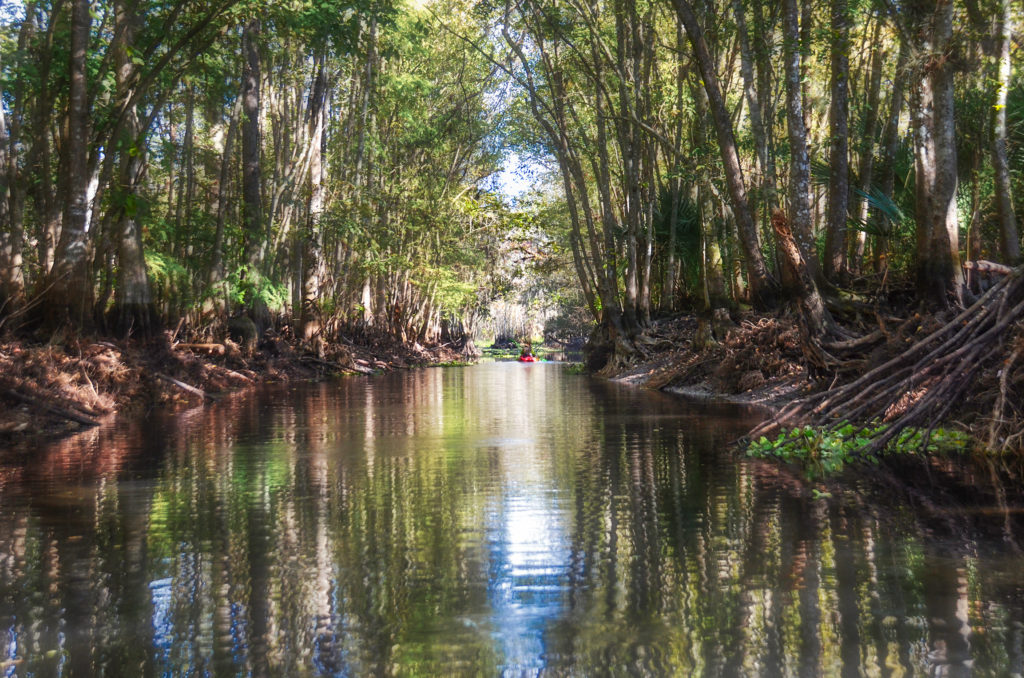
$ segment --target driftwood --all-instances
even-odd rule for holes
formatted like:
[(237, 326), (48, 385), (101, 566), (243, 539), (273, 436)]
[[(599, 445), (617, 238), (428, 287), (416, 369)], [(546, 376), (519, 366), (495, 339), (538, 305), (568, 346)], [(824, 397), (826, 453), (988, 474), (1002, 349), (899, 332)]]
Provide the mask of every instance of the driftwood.
[(154, 374), (157, 378), (167, 382), (187, 392), (204, 399), (216, 400), (215, 398), (201, 389), (198, 388), (185, 383), (166, 375), (159, 373)]
[(224, 354), (226, 350), (225, 345), (218, 343), (178, 343), (173, 346), (174, 349), (187, 350), (198, 352), (220, 355)]
[[(772, 433), (781, 428), (804, 423), (827, 428), (835, 428), (847, 422), (863, 425), (871, 441), (859, 451), (865, 454), (881, 451), (908, 427), (925, 428), (922, 445), (926, 446), (933, 429), (954, 406), (962, 401), (977, 374), (1003, 348), (1011, 326), (1024, 319), (1024, 265), (1013, 269), (974, 303), (946, 324), (912, 345), (902, 353), (847, 384), (796, 401), (772, 419), (755, 428), (749, 435), (755, 437)], [(866, 426), (877, 426), (869, 432)]]
[(69, 407), (62, 407), (52, 403), (52, 397), (45, 395), (35, 395), (25, 392), (23, 388), (0, 386), (0, 393), (11, 398), (15, 399), (65, 419), (88, 426), (96, 426), (101, 423), (94, 418), (86, 415)]
[(328, 367), (340, 371), (352, 371), (364, 374), (372, 374), (374, 370), (357, 363), (364, 362), (356, 360), (351, 366), (345, 366), (339, 363), (325, 360), (311, 356), (303, 356), (298, 359), (303, 362), (308, 362)]

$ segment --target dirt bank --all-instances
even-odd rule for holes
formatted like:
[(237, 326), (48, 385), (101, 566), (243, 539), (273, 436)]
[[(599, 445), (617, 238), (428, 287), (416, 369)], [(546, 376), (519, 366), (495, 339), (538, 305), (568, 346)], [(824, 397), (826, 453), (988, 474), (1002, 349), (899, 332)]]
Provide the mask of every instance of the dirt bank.
[(98, 338), (83, 338), (44, 344), (12, 340), (0, 343), (0, 447), (31, 437), (59, 437), (97, 423), (116, 414), (128, 414), (156, 407), (177, 409), (197, 406), (230, 391), (248, 388), (264, 382), (317, 379), (333, 375), (361, 375), (455, 360), (460, 356), (445, 347), (404, 346), (383, 336), (359, 345), (353, 342), (308, 346), (278, 338), (267, 339), (250, 352), (227, 340), (222, 342), (180, 342), (167, 333), (146, 343)]

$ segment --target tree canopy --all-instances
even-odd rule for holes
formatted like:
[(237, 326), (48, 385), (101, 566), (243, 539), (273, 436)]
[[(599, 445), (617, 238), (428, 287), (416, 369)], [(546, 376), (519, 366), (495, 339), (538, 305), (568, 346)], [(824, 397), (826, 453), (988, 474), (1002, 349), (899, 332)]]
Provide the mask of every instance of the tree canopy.
[[(262, 325), (278, 319), (304, 338), (373, 329), (409, 342), (439, 341), (445, 332), (474, 333), (491, 302), (508, 295), (508, 252), (534, 250), (521, 274), (549, 282), (514, 286), (521, 304), (529, 287), (566, 308), (588, 309), (609, 356), (624, 359), (643, 348), (646, 327), (658, 314), (750, 304), (764, 309), (796, 296), (810, 324), (827, 335), (831, 326), (819, 295), (858, 285), (879, 290), (905, 279), (928, 309), (963, 304), (984, 284), (962, 264), (983, 259), (1015, 266), (1020, 260), (1019, 197), (1024, 191), (1024, 95), (1019, 64), (1021, 9), (1007, 0), (953, 0), (931, 4), (858, 0), (674, 0), (561, 0), (481, 1), (299, 0), (294, 2), (110, 0), (32, 0), (4, 16), (0, 41), (0, 224), (0, 314), (9, 326), (94, 328), (124, 334), (146, 334), (183, 316), (199, 327), (228, 312), (245, 310)], [(530, 196), (514, 200), (495, 189), (494, 175), (513, 151), (544, 167)]]

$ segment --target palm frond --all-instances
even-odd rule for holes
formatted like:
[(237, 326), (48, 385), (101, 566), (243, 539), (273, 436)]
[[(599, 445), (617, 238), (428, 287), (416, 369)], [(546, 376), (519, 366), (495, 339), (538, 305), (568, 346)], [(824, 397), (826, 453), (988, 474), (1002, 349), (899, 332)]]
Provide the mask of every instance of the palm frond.
[(892, 235), (896, 226), (903, 223), (908, 217), (896, 203), (891, 196), (887, 195), (877, 186), (872, 186), (868, 192), (855, 189), (857, 195), (867, 200), (871, 213), (882, 218), (874, 218), (870, 217), (866, 220), (850, 219), (850, 227), (856, 230), (860, 230), (869, 234), (887, 237)]

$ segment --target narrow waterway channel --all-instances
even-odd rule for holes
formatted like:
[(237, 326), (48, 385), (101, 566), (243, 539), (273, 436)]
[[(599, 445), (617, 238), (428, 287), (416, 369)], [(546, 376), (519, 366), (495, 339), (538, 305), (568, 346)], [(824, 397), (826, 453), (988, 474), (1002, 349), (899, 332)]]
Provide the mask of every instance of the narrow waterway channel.
[(1022, 520), (999, 491), (952, 502), (961, 485), (929, 492), (864, 476), (823, 497), (775, 466), (744, 458), (728, 445), (758, 417), (739, 408), (690, 405), (675, 398), (568, 373), (558, 364), (489, 363), (469, 368), (431, 369), (329, 383), (280, 386), (234, 396), (200, 410), (115, 423), (39, 449), (13, 451), (0, 468), (0, 674), (12, 676), (102, 675), (750, 675), (1008, 675), (1021, 672), (1024, 643), (1024, 565), (1014, 536)]

